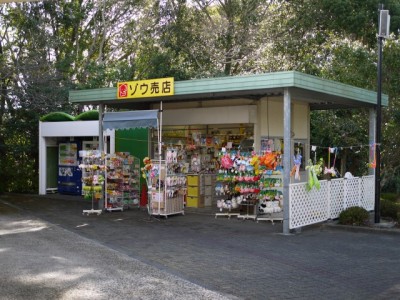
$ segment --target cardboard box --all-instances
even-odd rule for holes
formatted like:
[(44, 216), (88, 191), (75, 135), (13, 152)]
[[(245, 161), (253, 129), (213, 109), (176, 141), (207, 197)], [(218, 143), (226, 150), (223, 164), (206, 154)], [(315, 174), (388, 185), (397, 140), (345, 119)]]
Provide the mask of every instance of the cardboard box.
[(162, 202), (164, 200), (164, 196), (163, 192), (151, 192), (151, 201), (154, 202)]
[(164, 209), (165, 207), (164, 202), (152, 202), (151, 205), (152, 209)]
[(202, 197), (197, 197), (187, 196), (186, 201), (186, 206), (188, 207), (192, 207), (197, 208), (204, 207), (204, 198)]

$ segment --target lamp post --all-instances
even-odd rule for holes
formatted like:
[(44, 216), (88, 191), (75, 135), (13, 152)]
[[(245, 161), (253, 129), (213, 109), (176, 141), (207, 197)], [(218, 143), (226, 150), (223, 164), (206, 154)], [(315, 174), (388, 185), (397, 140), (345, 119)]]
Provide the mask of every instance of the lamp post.
[(380, 174), (381, 158), (380, 152), (381, 140), (381, 105), (382, 65), (382, 49), (383, 39), (389, 37), (389, 32), (390, 16), (388, 10), (383, 10), (383, 4), (379, 4), (379, 18), (378, 23), (379, 23), (378, 46), (378, 54), (377, 77), (377, 96), (376, 119), (376, 142), (375, 140), (376, 148), (376, 158), (375, 181), (375, 201), (374, 210), (375, 214), (374, 219), (375, 223), (380, 223), (380, 184), (381, 178)]

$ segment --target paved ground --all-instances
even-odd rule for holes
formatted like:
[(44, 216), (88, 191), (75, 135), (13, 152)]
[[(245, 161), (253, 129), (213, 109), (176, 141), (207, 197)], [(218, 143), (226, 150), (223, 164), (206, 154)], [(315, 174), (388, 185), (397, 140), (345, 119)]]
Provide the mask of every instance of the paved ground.
[(81, 213), (83, 209), (90, 209), (90, 204), (77, 197), (37, 196), (8, 194), (0, 196), (0, 247), (0, 299), (25, 299), (29, 297), (35, 299), (247, 299), (400, 299), (400, 233), (381, 231), (367, 231), (339, 230), (335, 227), (314, 226), (303, 229), (301, 233), (290, 235), (281, 235), (283, 225), (221, 218), (216, 219), (210, 214), (190, 212), (160, 220), (148, 217), (145, 211), (133, 210), (85, 216)]

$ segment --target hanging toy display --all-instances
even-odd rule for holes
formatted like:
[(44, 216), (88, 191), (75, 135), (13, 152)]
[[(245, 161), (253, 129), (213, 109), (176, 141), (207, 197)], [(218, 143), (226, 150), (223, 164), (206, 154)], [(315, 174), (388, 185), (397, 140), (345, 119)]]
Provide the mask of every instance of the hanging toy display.
[(260, 158), (260, 164), (266, 167), (266, 169), (272, 170), (276, 170), (275, 169), (277, 165), (277, 154), (272, 152), (267, 152), (262, 156)]
[(222, 168), (227, 170), (232, 168), (233, 166), (233, 161), (229, 155), (230, 154), (224, 154), (222, 158), (221, 159), (221, 166)]
[(308, 192), (310, 191), (315, 187), (318, 191), (320, 188), (320, 183), (318, 179), (318, 177), (322, 172), (323, 161), (321, 158), (320, 161), (318, 163), (313, 165), (311, 160), (310, 159), (307, 167), (306, 165), (306, 170), (308, 170), (308, 181), (306, 185), (306, 189)]
[(368, 168), (372, 168), (375, 169), (376, 167), (376, 145), (375, 143), (371, 145), (370, 146), (370, 162), (368, 166), (370, 167)]
[(196, 154), (192, 156), (191, 163), (190, 168), (191, 166), (191, 171), (196, 173), (200, 172), (201, 168), (201, 164), (200, 159), (197, 154)]
[[(328, 167), (325, 167), (324, 170), (324, 175), (327, 175), (328, 179), (329, 179), (333, 177), (337, 177), (337, 172), (335, 167), (337, 154), (337, 149), (336, 147), (334, 148), (329, 148), (328, 151)], [(330, 154), (333, 153), (335, 154), (333, 163), (331, 167), (330, 166)]]
[(300, 169), (302, 158), (302, 154), (301, 156), (300, 151), (301, 150), (297, 149), (297, 154), (293, 157), (294, 163), (294, 165), (290, 173), (291, 178), (294, 174), (294, 176), (296, 180), (300, 180)]

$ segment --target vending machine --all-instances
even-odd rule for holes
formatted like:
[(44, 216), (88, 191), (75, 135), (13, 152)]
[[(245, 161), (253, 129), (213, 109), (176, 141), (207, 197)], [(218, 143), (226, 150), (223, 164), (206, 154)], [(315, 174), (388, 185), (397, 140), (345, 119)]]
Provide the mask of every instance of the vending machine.
[(80, 149), (80, 141), (71, 141), (69, 142), (65, 142), (59, 143), (59, 149), (58, 172), (58, 193), (65, 194), (82, 195), (82, 173), (79, 167), (79, 158), (78, 154)]

